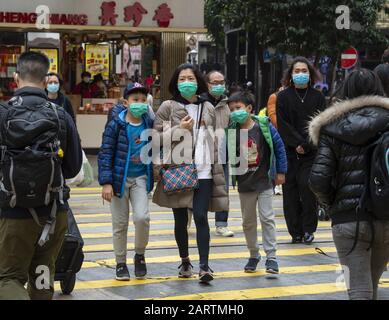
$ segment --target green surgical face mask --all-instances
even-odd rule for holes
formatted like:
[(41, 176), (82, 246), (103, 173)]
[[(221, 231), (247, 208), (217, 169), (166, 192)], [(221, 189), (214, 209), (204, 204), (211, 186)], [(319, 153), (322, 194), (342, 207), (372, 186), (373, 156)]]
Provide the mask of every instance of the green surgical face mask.
[(137, 118), (141, 118), (144, 114), (148, 112), (149, 107), (148, 104), (142, 103), (133, 103), (129, 105), (129, 110), (134, 117)]
[(189, 98), (193, 97), (196, 93), (198, 89), (198, 87), (197, 83), (188, 81), (177, 84), (179, 85), (178, 86), (178, 89), (183, 97), (185, 98)]
[(213, 85), (210, 91), (212, 95), (216, 96), (220, 96), (224, 94), (226, 89), (225, 85)]
[(245, 110), (239, 110), (232, 112), (230, 115), (231, 120), (236, 123), (243, 124), (246, 122), (250, 114)]

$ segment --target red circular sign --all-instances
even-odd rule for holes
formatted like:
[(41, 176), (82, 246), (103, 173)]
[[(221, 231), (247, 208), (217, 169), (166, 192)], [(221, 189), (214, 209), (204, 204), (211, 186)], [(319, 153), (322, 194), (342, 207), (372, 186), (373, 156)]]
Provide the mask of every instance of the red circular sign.
[(355, 66), (358, 60), (358, 51), (353, 47), (351, 47), (342, 52), (341, 57), (341, 67), (344, 69), (349, 69)]

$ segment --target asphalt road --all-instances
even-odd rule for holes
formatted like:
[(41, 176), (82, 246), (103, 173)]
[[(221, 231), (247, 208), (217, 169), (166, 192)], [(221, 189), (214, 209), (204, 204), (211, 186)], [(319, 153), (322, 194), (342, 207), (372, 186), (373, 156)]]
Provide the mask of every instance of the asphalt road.
[[(209, 285), (198, 284), (197, 276), (186, 281), (177, 278), (180, 261), (173, 233), (173, 217), (170, 209), (157, 207), (150, 200), (151, 220), (151, 230), (150, 241), (146, 256), (149, 277), (145, 280), (135, 280), (133, 269), (133, 260), (134, 227), (130, 222), (128, 242), (128, 264), (132, 279), (128, 282), (119, 282), (115, 280), (115, 264), (112, 245), (112, 230), (109, 206), (102, 203), (99, 188), (74, 189), (72, 193), (71, 206), (85, 241), (85, 260), (82, 270), (78, 273), (75, 291), (69, 296), (62, 295), (57, 282), (55, 299), (89, 300), (94, 299), (110, 300), (133, 299), (207, 299), (302, 299), (307, 300), (326, 299), (337, 300), (348, 299), (343, 285), (339, 284), (342, 279), (337, 260), (326, 257), (315, 252), (315, 247), (319, 247), (329, 254), (335, 254), (329, 222), (320, 222), (315, 242), (309, 246), (302, 244), (291, 244), (283, 215), (282, 198), (278, 196), (274, 198), (274, 206), (277, 216), (278, 244), (278, 254), (281, 273), (275, 277), (268, 277), (264, 271), (265, 258), (262, 260), (257, 273), (249, 274), (242, 272), (248, 256), (241, 224), (241, 215), (238, 195), (235, 190), (231, 192), (231, 208), (229, 225), (236, 235), (231, 238), (225, 238), (215, 235), (214, 214), (210, 212), (209, 219), (211, 230), (211, 246), (210, 267), (215, 271), (215, 280)], [(196, 247), (194, 222), (190, 230), (190, 252), (196, 274), (198, 271), (198, 253)], [(380, 292), (380, 299), (389, 299), (389, 273), (383, 274)], [(259, 223), (259, 241), (262, 242)]]

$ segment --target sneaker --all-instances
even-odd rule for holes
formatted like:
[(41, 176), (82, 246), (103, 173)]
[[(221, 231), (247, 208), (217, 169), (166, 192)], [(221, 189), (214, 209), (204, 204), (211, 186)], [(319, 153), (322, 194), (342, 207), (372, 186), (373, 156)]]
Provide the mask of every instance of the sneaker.
[(233, 232), (226, 227), (216, 227), (216, 235), (217, 235), (225, 237), (232, 237), (234, 236), (234, 232)]
[(307, 244), (311, 244), (315, 238), (314, 239), (314, 235), (309, 233), (305, 233), (304, 238), (304, 243)]
[(260, 257), (258, 258), (249, 258), (249, 260), (245, 267), (244, 266), (244, 271), (247, 273), (255, 273), (257, 268), (257, 266), (260, 261)]
[(266, 273), (273, 274), (279, 274), (279, 268), (277, 260), (273, 258), (269, 258), (271, 259), (267, 259), (265, 264), (266, 268)]
[(299, 236), (295, 236), (297, 237), (293, 237), (292, 240), (292, 244), (302, 243), (303, 239), (303, 237)]
[(192, 272), (193, 267), (189, 259), (185, 260), (183, 259), (181, 264), (178, 268), (180, 269), (179, 274), (179, 278), (191, 278), (193, 275), (193, 270)]
[(213, 270), (209, 268), (210, 267), (204, 265), (200, 265), (199, 280), (202, 283), (208, 283), (214, 280), (213, 274)]
[(146, 277), (147, 273), (147, 269), (146, 264), (145, 257), (146, 256), (142, 255), (135, 254), (134, 259), (135, 271), (135, 275), (137, 279), (143, 279)]
[(275, 186), (274, 190), (274, 194), (276, 195), (280, 195), (284, 194), (282, 192), (282, 186), (278, 186), (280, 185), (276, 186)]
[(127, 267), (125, 263), (119, 263), (121, 264), (117, 264), (116, 269), (116, 280), (121, 281), (129, 281), (130, 279), (130, 275)]

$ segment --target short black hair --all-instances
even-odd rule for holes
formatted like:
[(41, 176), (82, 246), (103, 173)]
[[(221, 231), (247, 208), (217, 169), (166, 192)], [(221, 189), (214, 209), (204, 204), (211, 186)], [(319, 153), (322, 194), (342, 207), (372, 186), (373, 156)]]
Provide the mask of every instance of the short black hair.
[(377, 74), (370, 70), (363, 68), (352, 71), (348, 76), (347, 76), (343, 84), (341, 96), (342, 99), (351, 99), (359, 97), (359, 96), (372, 95), (384, 96), (384, 91), (382, 86), (381, 81)]
[(224, 77), (226, 76), (220, 71), (216, 70), (213, 70), (209, 72), (205, 75), (205, 79), (206, 83), (209, 83), (210, 81), (211, 76), (215, 73), (219, 73), (220, 74)]
[(46, 55), (38, 52), (29, 51), (23, 53), (19, 58), (17, 64), (17, 72), (22, 80), (29, 81), (35, 83), (39, 83), (45, 80), (50, 67), (50, 62)]
[(383, 89), (384, 90), (387, 97), (389, 97), (389, 64), (381, 64), (375, 68), (374, 71), (378, 76), (380, 78)]
[(93, 82), (94, 83), (101, 81), (104, 81), (103, 77), (101, 73), (94, 75)]
[(198, 68), (193, 65), (188, 63), (184, 63), (177, 67), (172, 76), (169, 86), (169, 91), (174, 98), (176, 98), (180, 96), (181, 95), (178, 89), (178, 81), (180, 73), (184, 70), (188, 69), (192, 70), (196, 78), (198, 86), (198, 89), (196, 93), (198, 95), (200, 95), (208, 91), (208, 88), (204, 78), (202, 74)]
[(228, 104), (233, 103), (231, 102), (239, 103), (239, 102), (244, 104), (246, 106), (251, 105), (253, 108), (254, 111), (255, 103), (255, 96), (248, 90), (244, 90), (242, 91), (238, 91), (234, 93), (230, 96), (228, 100)]
[(84, 71), (83, 73), (82, 71), (81, 78), (87, 77), (91, 78), (91, 73), (86, 71)]
[(48, 77), (52, 77), (53, 76), (57, 77), (58, 80), (61, 88), (62, 84), (63, 86), (63, 81), (62, 77), (57, 73), (51, 72), (47, 74)]
[(309, 70), (310, 78), (310, 84), (308, 85), (313, 86), (321, 78), (318, 72), (313, 65), (307, 58), (300, 56), (295, 58), (289, 68), (285, 71), (283, 76), (282, 83), (284, 87), (294, 86), (293, 81), (292, 73), (293, 73), (294, 66), (298, 63), (303, 63), (307, 65)]

